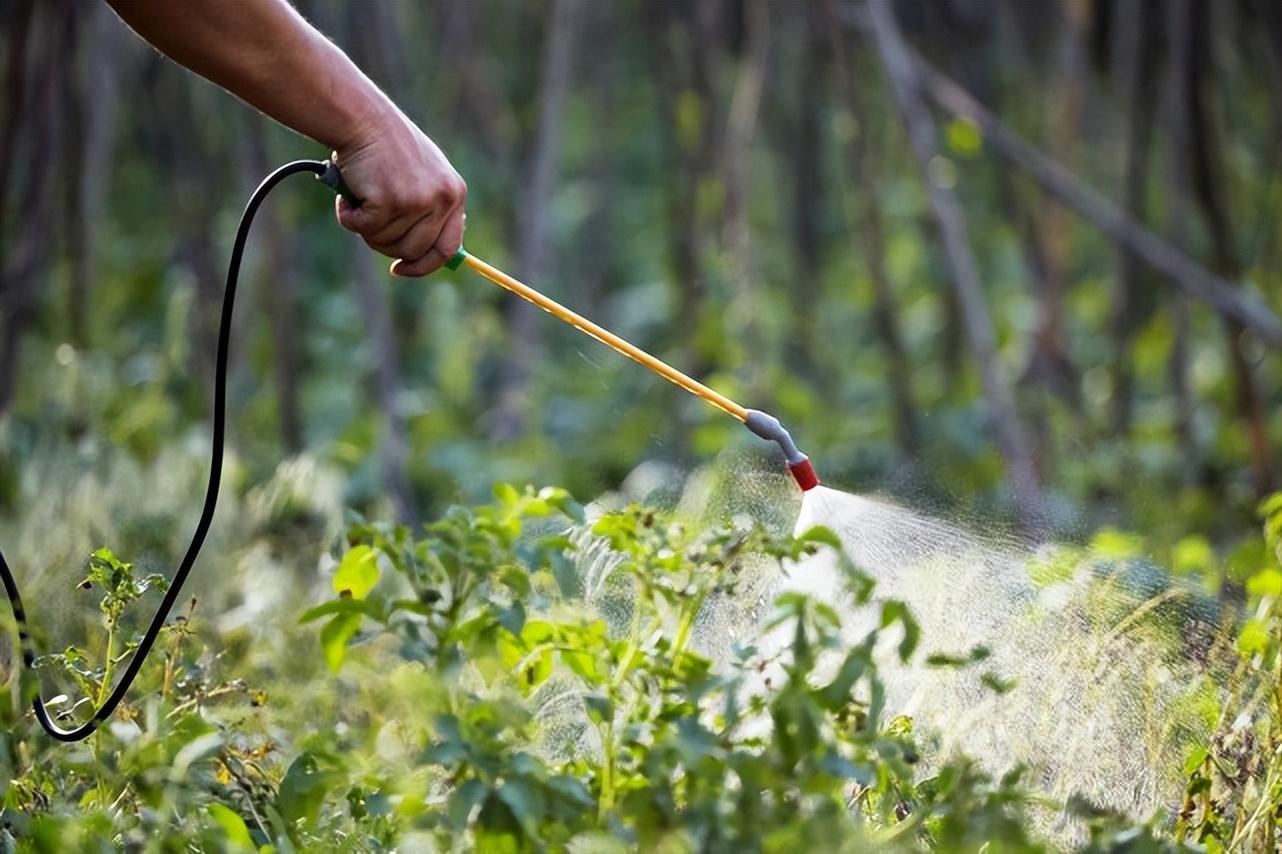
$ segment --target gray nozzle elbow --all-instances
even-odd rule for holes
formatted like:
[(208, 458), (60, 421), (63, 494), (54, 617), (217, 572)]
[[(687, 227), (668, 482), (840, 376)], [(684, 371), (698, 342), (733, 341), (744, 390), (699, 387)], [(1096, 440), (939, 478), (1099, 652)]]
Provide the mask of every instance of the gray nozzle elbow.
[(784, 453), (789, 470), (803, 492), (808, 491), (819, 485), (820, 481), (807, 456), (800, 451), (788, 432), (775, 417), (757, 410), (747, 410), (747, 416), (744, 422), (746, 427), (756, 435), (764, 439), (777, 443)]
[(777, 443), (783, 451), (787, 462), (790, 466), (800, 464), (809, 458), (799, 450), (789, 433), (783, 426), (778, 419), (771, 415), (757, 410), (748, 410), (748, 415), (744, 422), (745, 426), (752, 432), (763, 439)]

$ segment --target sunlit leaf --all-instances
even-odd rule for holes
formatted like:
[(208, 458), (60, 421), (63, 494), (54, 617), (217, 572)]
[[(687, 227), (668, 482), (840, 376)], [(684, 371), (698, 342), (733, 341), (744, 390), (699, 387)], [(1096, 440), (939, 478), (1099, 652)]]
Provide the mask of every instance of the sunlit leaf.
[(248, 851), (252, 852), (256, 850), (247, 826), (244, 820), (239, 814), (223, 804), (214, 802), (207, 807), (207, 811), (223, 831), (224, 839), (232, 851)]
[(361, 621), (361, 614), (348, 612), (335, 615), (321, 628), (320, 639), (328, 668), (332, 672), (339, 672), (344, 658), (348, 640), (358, 631)]
[(351, 549), (346, 553), (333, 578), (333, 587), (336, 593), (350, 594), (353, 599), (363, 600), (378, 582), (380, 573), (377, 562), (377, 553), (368, 546), (362, 545)]
[(1244, 622), (1237, 638), (1237, 646), (1240, 652), (1247, 656), (1264, 653), (1268, 649), (1270, 638), (1267, 626), (1257, 619), (1253, 618)]

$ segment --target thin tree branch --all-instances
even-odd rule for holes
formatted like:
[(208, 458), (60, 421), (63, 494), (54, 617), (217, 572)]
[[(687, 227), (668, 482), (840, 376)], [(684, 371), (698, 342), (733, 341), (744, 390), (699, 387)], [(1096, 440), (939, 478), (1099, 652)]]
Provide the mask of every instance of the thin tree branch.
[(913, 51), (908, 50), (925, 94), (947, 112), (973, 122), (998, 154), (1025, 172), (1051, 196), (1078, 213), (1145, 262), (1222, 315), (1239, 321), (1272, 348), (1282, 349), (1282, 322), (1262, 300), (1231, 282), (1208, 271), (1176, 247), (1164, 241), (1096, 191), (1083, 183), (1069, 170), (1028, 143), (960, 86)]
[(922, 96), (921, 80), (915, 69), (890, 4), (874, 1), (866, 5), (873, 35), (908, 133), (910, 145), (922, 171), (941, 240), (970, 347), (978, 365), (986, 410), (1007, 468), (1007, 476), (1023, 527), (1035, 533), (1044, 525), (1044, 509), (1030, 442), (1017, 414), (1012, 391), (998, 359), (994, 330), (971, 246), (962, 209), (954, 193), (931, 176), (931, 163), (938, 157), (939, 147), (934, 120)]

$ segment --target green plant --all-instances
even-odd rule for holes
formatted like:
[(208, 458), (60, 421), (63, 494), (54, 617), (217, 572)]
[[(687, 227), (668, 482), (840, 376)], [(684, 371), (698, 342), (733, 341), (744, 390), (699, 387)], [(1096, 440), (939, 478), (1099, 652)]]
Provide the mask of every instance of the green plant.
[[(880, 627), (850, 649), (841, 640), (842, 617), (831, 605), (792, 593), (779, 597), (765, 627), (786, 626), (791, 635), (779, 683), (762, 685), (758, 674), (766, 665), (751, 647), (737, 648), (731, 662), (718, 667), (693, 644), (696, 628), (716, 596), (730, 591), (751, 560), (791, 560), (840, 544), (822, 527), (796, 537), (771, 537), (753, 526), (694, 531), (672, 518), (636, 506), (586, 523), (577, 505), (561, 490), (519, 491), (500, 485), (493, 505), (451, 511), (418, 541), (403, 527), (360, 524), (352, 528), (333, 581), (338, 597), (305, 613), (304, 621), (324, 620), (319, 639), (330, 666), (342, 666), (354, 644), (374, 656), (402, 657), (429, 688), (411, 742), (426, 745), (413, 763), (427, 771), (423, 804), (411, 821), (442, 846), (493, 851), (557, 850), (598, 844), (601, 850), (733, 851), (864, 850), (869, 846), (955, 850), (1034, 849), (1025, 812), (1030, 800), (1017, 771), (995, 782), (963, 758), (923, 774), (910, 719), (887, 717), (873, 649), (882, 631), (899, 626), (898, 656), (911, 656), (919, 630), (902, 602), (881, 603)], [(872, 580), (842, 559), (853, 601), (871, 608)], [(580, 595), (589, 555), (595, 563), (592, 584), (612, 590), (604, 603)], [(1120, 822), (1096, 817), (1098, 839)]]
[[(842, 636), (843, 610), (797, 593), (779, 596), (760, 626), (787, 634), (788, 643), (772, 661), (745, 642), (713, 661), (704, 646), (721, 627), (717, 610), (764, 561), (793, 561), (840, 545), (825, 528), (781, 538), (748, 523), (701, 530), (672, 515), (636, 506), (590, 520), (564, 490), (499, 487), (491, 504), (453, 509), (418, 535), (404, 526), (357, 521), (336, 552), (330, 597), (300, 616), (320, 654), (302, 656), (295, 638), (253, 663), (245, 646), (212, 636), (190, 608), (170, 625), (119, 719), (93, 736), (88, 754), (49, 743), (14, 702), (4, 704), (0, 756), (9, 769), (0, 840), (23, 852), (98, 850), (102, 845), (149, 851), (600, 851), (1040, 851), (1047, 847), (1032, 834), (1032, 810), (1071, 814), (1089, 851), (1180, 850), (1181, 842), (1162, 839), (1162, 823), (1140, 825), (1086, 803), (1053, 804), (1034, 795), (1020, 768), (995, 779), (964, 755), (924, 763), (912, 719), (888, 714), (875, 650), (884, 634), (901, 660), (913, 656), (920, 633), (905, 604), (874, 601), (869, 577), (836, 553), (853, 603), (876, 614), (875, 628), (852, 644)], [(65, 673), (87, 698), (100, 695), (113, 659), (130, 650), (122, 628), (131, 606), (157, 581), (103, 550), (90, 561), (89, 585), (103, 591), (104, 655), (65, 651), (42, 662), (48, 671)], [(965, 667), (985, 660), (986, 649), (934, 657), (934, 666)], [(284, 699), (269, 704), (264, 686)]]
[(1280, 841), (1279, 815), (1282, 810), (1282, 493), (1261, 502), (1265, 564), (1246, 581), (1249, 609), (1233, 640), (1239, 658), (1230, 679), (1212, 743), (1195, 749), (1186, 761), (1188, 783), (1176, 830), (1177, 839), (1193, 838), (1211, 850), (1274, 849)]

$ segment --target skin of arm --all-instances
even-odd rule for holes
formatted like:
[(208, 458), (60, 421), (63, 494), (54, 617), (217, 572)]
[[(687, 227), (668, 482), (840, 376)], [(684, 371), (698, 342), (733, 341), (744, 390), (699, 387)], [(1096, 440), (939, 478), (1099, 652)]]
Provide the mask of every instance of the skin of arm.
[(394, 259), (392, 273), (402, 276), (421, 276), (433, 272), (456, 253), (462, 242), (467, 186), (442, 152), (343, 52), (303, 19), (286, 0), (107, 0), (118, 16), (142, 37), (173, 60), (226, 89), (284, 125), (330, 148), (349, 188), (362, 202), (357, 208), (338, 198), (336, 208), (340, 225), (360, 235), (371, 248)]

